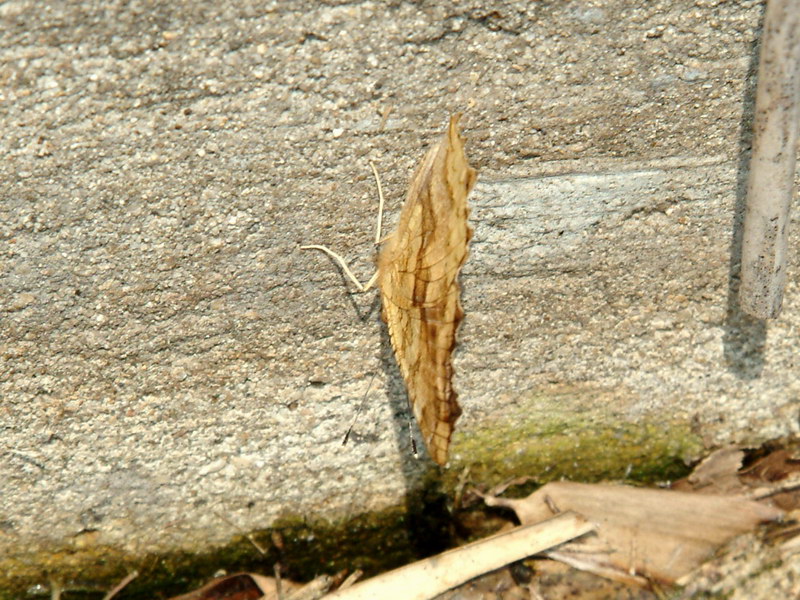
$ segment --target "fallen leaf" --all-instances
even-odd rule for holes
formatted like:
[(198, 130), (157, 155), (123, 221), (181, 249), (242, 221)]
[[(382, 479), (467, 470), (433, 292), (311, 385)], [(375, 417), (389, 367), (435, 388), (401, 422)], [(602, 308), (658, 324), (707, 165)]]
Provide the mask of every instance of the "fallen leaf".
[(800, 507), (800, 462), (789, 449), (783, 448), (775, 450), (757, 460), (749, 466), (742, 468), (744, 452), (736, 447), (727, 447), (715, 451), (702, 461), (688, 477), (677, 481), (670, 487), (675, 490), (746, 496), (752, 499), (769, 498), (772, 504), (786, 511), (791, 511)]
[(745, 452), (734, 446), (730, 446), (716, 450), (698, 464), (690, 475), (685, 479), (677, 481), (673, 484), (672, 489), (684, 491), (696, 491), (704, 493), (742, 493), (747, 488), (739, 481), (738, 472), (741, 467)]
[(792, 475), (800, 472), (800, 461), (787, 449), (778, 449), (760, 459), (747, 468), (742, 470), (742, 476), (750, 480), (758, 480), (762, 482), (771, 483), (783, 481)]
[(586, 538), (591, 547), (575, 547), (547, 555), (601, 575), (644, 585), (650, 580), (672, 583), (709, 558), (717, 547), (739, 534), (752, 530), (761, 522), (779, 519), (784, 513), (779, 509), (744, 497), (639, 488), (621, 485), (587, 484), (568, 482), (552, 482), (524, 499), (506, 499), (488, 496), (484, 500), (491, 506), (504, 506), (513, 509), (523, 524), (540, 522), (561, 511), (574, 511), (596, 525), (596, 532)]

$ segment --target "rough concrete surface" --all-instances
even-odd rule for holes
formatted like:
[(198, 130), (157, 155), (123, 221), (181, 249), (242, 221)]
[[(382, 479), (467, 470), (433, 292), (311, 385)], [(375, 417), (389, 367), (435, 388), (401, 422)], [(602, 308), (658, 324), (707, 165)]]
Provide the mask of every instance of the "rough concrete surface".
[[(500, 418), (536, 422), (536, 400), (552, 389), (603, 390), (602, 400), (621, 422), (685, 420), (708, 446), (730, 442), (753, 443), (798, 432), (797, 339), (800, 311), (794, 252), (782, 316), (767, 323), (746, 319), (736, 309), (739, 225), (761, 2), (672, 1), (254, 2), (40, 2), (21, 0), (0, 4), (0, 369), (0, 548), (46, 548), (85, 531), (95, 532), (96, 541), (135, 552), (220, 543), (233, 534), (222, 513), (245, 530), (267, 526), (280, 514), (340, 516), (397, 504), (429, 464), (410, 455), (405, 399), (380, 320), (376, 295), (356, 295), (324, 254), (299, 251), (299, 243), (326, 243), (348, 257), (363, 280), (372, 273), (372, 230), (377, 202), (369, 161), (380, 170), (388, 201), (388, 227), (393, 226), (412, 168), (443, 131), (449, 114), (461, 110), (468, 155), (480, 174), (471, 202), (475, 236), (462, 278), (466, 316), (456, 356), (456, 383), (464, 413), (453, 440), (452, 462), (461, 467), (471, 462), (458, 447), (477, 428)], [(362, 404), (348, 446), (340, 442)], [(795, 221), (789, 246), (799, 245)], [(502, 462), (504, 448), (490, 448)]]

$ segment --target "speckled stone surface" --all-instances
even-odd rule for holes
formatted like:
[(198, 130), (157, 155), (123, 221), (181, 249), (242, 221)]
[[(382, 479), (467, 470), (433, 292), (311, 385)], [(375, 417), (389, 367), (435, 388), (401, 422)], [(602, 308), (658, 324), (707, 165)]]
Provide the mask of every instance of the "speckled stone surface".
[[(746, 319), (735, 309), (737, 212), (741, 207), (749, 98), (762, 5), (756, 2), (392, 2), (242, 2), (224, 9), (215, 3), (85, 2), (45, 3), (20, 0), (0, 7), (0, 548), (47, 548), (86, 531), (96, 532), (96, 541), (136, 553), (224, 542), (233, 532), (214, 513), (225, 515), (245, 530), (267, 526), (281, 513), (338, 517), (397, 504), (428, 466), (409, 454), (405, 401), (373, 295), (352, 295), (337, 268), (321, 254), (297, 250), (300, 243), (326, 243), (349, 257), (362, 280), (370, 277), (376, 194), (368, 164), (373, 160), (382, 175), (392, 227), (412, 169), (454, 111), (463, 111), (468, 155), (480, 174), (471, 205), (475, 239), (462, 277), (466, 317), (456, 358), (456, 382), (464, 412), (453, 440), (453, 464), (470, 464), (458, 445), (477, 426), (497, 418), (537, 420), (530, 398), (564, 386), (603, 390), (608, 407), (622, 421), (684, 420), (708, 446), (734, 441), (752, 443), (798, 432), (800, 296), (793, 253), (783, 315), (769, 324)], [(373, 376), (377, 374), (347, 447), (340, 445)], [(795, 222), (790, 247), (799, 246)]]

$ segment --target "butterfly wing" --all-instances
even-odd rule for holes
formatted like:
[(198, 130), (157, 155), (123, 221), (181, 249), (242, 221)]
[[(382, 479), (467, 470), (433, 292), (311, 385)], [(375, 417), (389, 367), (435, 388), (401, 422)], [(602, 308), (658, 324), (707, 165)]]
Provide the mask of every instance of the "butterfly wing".
[(453, 115), (445, 137), (426, 154), (413, 176), (397, 229), (384, 245), (378, 260), (378, 280), (382, 298), (383, 317), (388, 327), (395, 356), (405, 381), (410, 403), (429, 452), (434, 461), (442, 465), (446, 463), (450, 438), (456, 421), (461, 412), (452, 384), (452, 354), (456, 341), (456, 331), (463, 317), (457, 275), (467, 256), (467, 245), (473, 233), (467, 222), (469, 211), (466, 199), (476, 180), (476, 171), (468, 165), (458, 127), (459, 115)]

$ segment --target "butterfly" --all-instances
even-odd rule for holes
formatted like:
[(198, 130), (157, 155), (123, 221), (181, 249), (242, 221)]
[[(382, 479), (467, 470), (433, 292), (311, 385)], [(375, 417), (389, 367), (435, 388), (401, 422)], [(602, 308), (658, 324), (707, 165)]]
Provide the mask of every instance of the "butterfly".
[(467, 257), (472, 230), (468, 223), (469, 209), (467, 200), (478, 175), (468, 163), (458, 125), (460, 114), (451, 116), (447, 131), (441, 140), (427, 152), (412, 177), (396, 230), (385, 239), (379, 255), (377, 274), (363, 287), (349, 271), (343, 259), (324, 246), (302, 246), (322, 250), (335, 257), (363, 292), (377, 282), (382, 300), (382, 316), (387, 325), (395, 357), (404, 380), (410, 404), (431, 458), (440, 465), (446, 464), (451, 436), (461, 412), (453, 386), (452, 354), (456, 343), (456, 332), (464, 316), (460, 299), (459, 272)]

